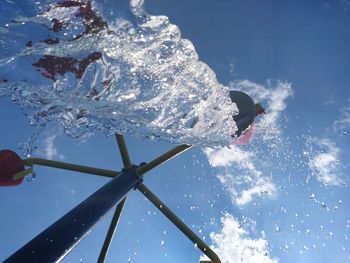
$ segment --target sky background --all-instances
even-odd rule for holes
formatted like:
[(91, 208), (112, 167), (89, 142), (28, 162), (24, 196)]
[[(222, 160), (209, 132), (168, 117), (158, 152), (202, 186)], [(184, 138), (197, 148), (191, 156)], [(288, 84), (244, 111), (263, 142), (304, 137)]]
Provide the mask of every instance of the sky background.
[[(145, 184), (200, 236), (213, 247), (224, 262), (350, 262), (350, 198), (349, 194), (350, 130), (350, 1), (253, 1), (145, 0), (145, 8), (149, 14), (168, 16), (171, 23), (179, 27), (183, 36), (192, 42), (201, 60), (215, 72), (219, 82), (231, 89), (241, 89), (265, 103), (268, 112), (260, 121), (250, 145), (208, 149), (196, 146), (145, 176)], [(35, 167), (36, 177), (17, 187), (0, 189), (2, 201), (0, 248), (0, 260), (4, 259), (108, 181), (104, 178), (51, 169)], [(197, 262), (202, 254), (138, 192), (131, 191), (106, 262)], [(114, 137), (97, 134), (85, 140), (71, 139), (56, 131), (48, 130), (43, 132), (39, 147), (33, 155), (120, 171), (122, 165)], [(26, 141), (34, 131), (18, 107), (8, 98), (1, 98), (0, 103), (1, 136), (0, 149), (12, 149), (18, 152), (18, 144)], [(96, 262), (112, 213), (110, 212), (75, 250), (65, 258), (63, 262)], [(148, 161), (176, 145), (160, 141), (146, 142), (141, 138), (125, 135), (133, 163)]]

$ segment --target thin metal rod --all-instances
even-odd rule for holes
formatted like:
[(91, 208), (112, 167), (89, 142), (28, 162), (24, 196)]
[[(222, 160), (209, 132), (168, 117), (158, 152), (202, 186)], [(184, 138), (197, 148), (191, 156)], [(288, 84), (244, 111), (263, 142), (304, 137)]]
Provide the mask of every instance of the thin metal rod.
[(17, 173), (12, 176), (12, 180), (14, 180), (15, 181), (20, 179), (32, 173), (33, 173), (33, 168), (31, 167), (27, 169)]
[(214, 262), (217, 263), (221, 263), (221, 261), (214, 251), (210, 249), (210, 247), (205, 243), (185, 224), (158, 198), (142, 183), (138, 184), (138, 188), (141, 192), (143, 194), (166, 216), (172, 223), (176, 225), (178, 229), (182, 232), (195, 244), (196, 244), (199, 249)]
[(131, 167), (131, 161), (128, 152), (125, 140), (123, 135), (119, 134), (114, 135), (116, 136), (117, 141), (119, 149), (122, 159), (123, 163), (125, 168), (127, 168)]
[(191, 147), (191, 145), (190, 145), (183, 144), (176, 147), (160, 156), (148, 163), (138, 168), (137, 169), (136, 171), (139, 176), (141, 176), (152, 169), (161, 164), (169, 160), (174, 157), (183, 152)]
[(37, 263), (56, 262), (60, 262), (83, 238), (87, 236), (92, 228), (112, 207), (121, 202), (130, 190), (138, 185), (143, 180), (136, 173), (136, 168), (124, 170), (117, 176), (110, 181), (49, 227), (4, 261), (4, 263), (33, 262)]
[[(117, 206), (111, 221), (105, 240), (101, 249), (100, 254), (98, 259), (98, 263), (104, 263), (111, 243), (117, 226), (120, 218), (120, 216), (124, 207), (126, 200), (126, 196)], [(120, 153), (124, 166), (125, 170), (131, 167), (131, 162), (124, 137), (122, 134), (115, 134), (115, 135)]]
[(102, 169), (87, 166), (77, 165), (75, 164), (56, 161), (39, 158), (29, 158), (24, 160), (23, 161), (24, 165), (29, 166), (38, 165), (51, 167), (68, 170), (83, 173), (93, 174), (96, 175), (108, 177), (114, 177), (121, 172), (117, 171)]
[(116, 228), (118, 224), (120, 217), (121, 214), (127, 198), (126, 196), (117, 206), (107, 233), (105, 240), (103, 245), (97, 262), (100, 263), (104, 263), (112, 240), (115, 233)]

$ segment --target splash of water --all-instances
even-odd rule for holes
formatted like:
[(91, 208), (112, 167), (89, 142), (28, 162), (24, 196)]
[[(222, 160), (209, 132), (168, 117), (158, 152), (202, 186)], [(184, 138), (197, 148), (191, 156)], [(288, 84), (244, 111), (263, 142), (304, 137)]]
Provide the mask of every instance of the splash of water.
[[(228, 89), (217, 82), (216, 76), (208, 66), (200, 61), (192, 43), (186, 39), (182, 39), (180, 30), (164, 16), (153, 16), (146, 13), (141, 0), (130, 0), (131, 20), (119, 15), (107, 22), (99, 13), (98, 4), (90, 1), (65, 1), (54, 4), (47, 3), (34, 16), (16, 13), (16, 17), (7, 17), (11, 21), (1, 33), (1, 43), (4, 48), (0, 57), (0, 97), (9, 96), (21, 107), (30, 120), (30, 124), (37, 127), (38, 133), (49, 123), (59, 123), (65, 133), (72, 137), (80, 138), (101, 131), (108, 135), (117, 132), (131, 134), (146, 139), (160, 139), (176, 143), (185, 143), (207, 145), (226, 145), (237, 128), (231, 117), (238, 112), (228, 97)], [(34, 34), (27, 35), (28, 30)], [(10, 42), (16, 42), (13, 47)]]

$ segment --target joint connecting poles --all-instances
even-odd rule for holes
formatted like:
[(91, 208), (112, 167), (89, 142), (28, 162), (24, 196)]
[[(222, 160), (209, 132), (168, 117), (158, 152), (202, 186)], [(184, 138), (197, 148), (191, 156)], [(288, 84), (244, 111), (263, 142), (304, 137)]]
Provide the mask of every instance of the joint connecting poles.
[(219, 257), (188, 227), (158, 198), (142, 183), (142, 178), (144, 174), (190, 148), (191, 145), (182, 144), (174, 148), (142, 166), (136, 166), (132, 164), (123, 135), (116, 133), (116, 138), (123, 163), (124, 168), (121, 172), (49, 160), (38, 158), (31, 158), (23, 160), (24, 165), (31, 167), (26, 170), (14, 175), (13, 178), (20, 178), (31, 172), (33, 165), (39, 165), (108, 177), (114, 178), (113, 179), (73, 209), (4, 261), (4, 263), (29, 262), (43, 263), (46, 262), (59, 262), (88, 234), (90, 230), (111, 208), (117, 204), (114, 214), (98, 259), (98, 263), (104, 263), (109, 248), (123, 209), (125, 204), (128, 192), (133, 188), (137, 188), (181, 231), (207, 256), (213, 261), (201, 261), (203, 262), (221, 263)]

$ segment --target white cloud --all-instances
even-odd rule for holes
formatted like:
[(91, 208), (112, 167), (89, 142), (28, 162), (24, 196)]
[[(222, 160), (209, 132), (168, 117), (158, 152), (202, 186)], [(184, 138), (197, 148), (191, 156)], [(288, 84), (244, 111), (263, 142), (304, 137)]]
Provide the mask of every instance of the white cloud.
[(333, 129), (337, 132), (341, 134), (346, 134), (349, 132), (350, 128), (350, 98), (349, 101), (349, 105), (341, 110), (341, 114), (340, 118), (333, 123)]
[(309, 142), (310, 146), (308, 147), (316, 146), (318, 149), (308, 162), (309, 167), (312, 171), (314, 176), (316, 176), (317, 180), (321, 182), (326, 185), (331, 185), (338, 186), (342, 184), (343, 182), (341, 178), (340, 165), (340, 150), (335, 143), (328, 139), (323, 139), (319, 140), (315, 139), (310, 139)]
[[(254, 156), (253, 152), (243, 150), (237, 146), (232, 145), (231, 147), (226, 147), (208, 148), (204, 149), (204, 153), (205, 153), (211, 166), (216, 167), (222, 167), (227, 168), (223, 174), (218, 174), (217, 176), (219, 180), (224, 186), (229, 193), (234, 204), (242, 206), (252, 201), (254, 196), (258, 196), (259, 197), (263, 195), (271, 198), (276, 195), (276, 188), (270, 177), (263, 176), (261, 171), (257, 169), (252, 160)], [(237, 174), (233, 175), (231, 170), (236, 170)]]
[(242, 191), (240, 195), (237, 197), (235, 201), (237, 205), (244, 205), (252, 201), (253, 197), (256, 196), (266, 195), (272, 198), (276, 195), (276, 188), (274, 184), (270, 179), (271, 178), (258, 178), (257, 182), (255, 182), (254, 186), (248, 189)]
[[(276, 263), (280, 261), (276, 258), (270, 258), (269, 253), (268, 243), (264, 238), (252, 239), (248, 237), (248, 232), (242, 228), (232, 215), (226, 213), (221, 219), (222, 225), (223, 227), (219, 233), (211, 233), (210, 236), (213, 242), (212, 248), (218, 255), (223, 263), (233, 263), (237, 262), (254, 263)], [(204, 260), (203, 256), (200, 260)]]
[(204, 151), (208, 158), (209, 163), (213, 167), (224, 167), (231, 166), (235, 163), (240, 167), (246, 169), (254, 170), (255, 173), (259, 172), (255, 170), (254, 164), (250, 160), (253, 155), (254, 154), (248, 151), (244, 151), (237, 146), (231, 145), (233, 146), (227, 147), (205, 148)]
[(42, 149), (39, 149), (38, 152), (39, 155), (43, 155), (45, 158), (50, 159), (55, 159), (53, 158), (60, 159), (64, 159), (64, 157), (62, 154), (58, 153), (58, 151), (54, 144), (55, 138), (58, 136), (56, 135), (52, 135), (50, 136), (49, 136), (45, 139), (43, 141)]

